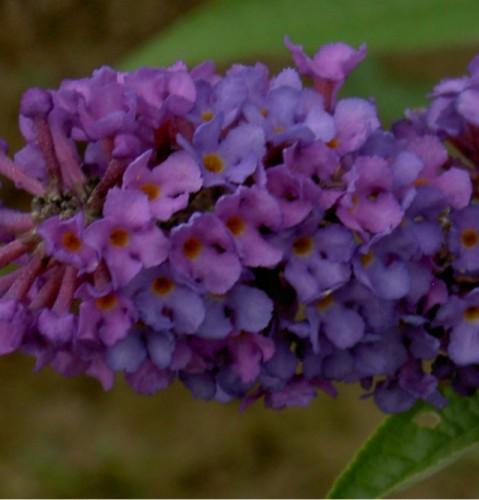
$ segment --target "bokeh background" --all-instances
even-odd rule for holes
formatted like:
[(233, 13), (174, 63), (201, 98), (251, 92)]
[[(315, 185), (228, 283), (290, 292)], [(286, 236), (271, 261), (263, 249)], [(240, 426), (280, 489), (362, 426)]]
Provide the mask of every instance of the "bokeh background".
[[(20, 355), (0, 359), (0, 497), (299, 497), (323, 497), (332, 481), (383, 417), (370, 401), (360, 401), (358, 389), (343, 386), (336, 401), (323, 394), (308, 408), (273, 412), (258, 404), (241, 414), (235, 404), (225, 405), (195, 401), (179, 384), (151, 398), (135, 396), (121, 379), (111, 392), (105, 394), (96, 382), (85, 378), (64, 380), (49, 370), (32, 374), (33, 361)], [(347, 95), (376, 96), (383, 120), (388, 125), (404, 108), (425, 105), (425, 94), (441, 76), (462, 74), (468, 61), (479, 49), (479, 2), (475, 0), (7, 0), (0, 0), (0, 134), (10, 142), (13, 151), (22, 144), (16, 123), (20, 93), (30, 86), (56, 86), (63, 78), (83, 76), (99, 65), (108, 64), (121, 68), (168, 64), (179, 58), (194, 64), (206, 56), (217, 60), (221, 69), (233, 61), (253, 62), (259, 59), (268, 63), (273, 71), (290, 62), (282, 43), (284, 33), (312, 51), (322, 42), (337, 40), (369, 43), (370, 56), (344, 89)], [(394, 494), (406, 498), (467, 498), (479, 496), (479, 453), (472, 452), (453, 465), (425, 481)], [(4, 188), (2, 198), (13, 204), (19, 201), (13, 191)]]

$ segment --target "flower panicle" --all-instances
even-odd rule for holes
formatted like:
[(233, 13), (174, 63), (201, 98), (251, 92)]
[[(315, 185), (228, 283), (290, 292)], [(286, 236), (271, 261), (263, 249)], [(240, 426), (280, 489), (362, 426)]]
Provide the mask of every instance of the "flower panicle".
[[(198, 398), (225, 402), (238, 399), (244, 408), (261, 397), (270, 408), (308, 405), (320, 390), (335, 396), (337, 382), (359, 383), (385, 413), (405, 411), (419, 398), (441, 407), (446, 403), (438, 387), (447, 381), (460, 393), (472, 393), (479, 384), (479, 296), (475, 287), (479, 266), (479, 231), (474, 167), (479, 161), (479, 107), (476, 60), (470, 64), (470, 76), (441, 82), (433, 91), (429, 109), (408, 114), (389, 131), (381, 126), (374, 101), (337, 94), (351, 71), (366, 57), (366, 46), (355, 49), (343, 43), (324, 45), (312, 58), (286, 38), (295, 65), (271, 76), (265, 65), (234, 65), (221, 76), (209, 62), (189, 70), (183, 63), (122, 73), (103, 66), (87, 78), (63, 81), (57, 89), (29, 89), (20, 105), (20, 126), (26, 145), (10, 159), (3, 143), (0, 149), (0, 173), (31, 196), (31, 212), (0, 207), (0, 267), (0, 355), (20, 351), (35, 356), (37, 370), (49, 364), (64, 377), (87, 373), (109, 389), (119, 371), (138, 394), (153, 394), (178, 379)], [(455, 146), (463, 156), (452, 157), (445, 144)]]

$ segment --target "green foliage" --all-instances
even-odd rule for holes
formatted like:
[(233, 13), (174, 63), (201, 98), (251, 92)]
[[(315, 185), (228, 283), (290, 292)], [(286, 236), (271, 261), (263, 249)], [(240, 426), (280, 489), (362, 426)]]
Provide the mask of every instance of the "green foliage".
[(221, 63), (255, 58), (284, 57), (286, 52), (281, 41), (286, 34), (312, 52), (322, 43), (341, 39), (354, 45), (366, 41), (372, 54), (392, 49), (396, 51), (420, 47), (424, 49), (462, 45), (477, 41), (477, 21), (479, 14), (479, 3), (475, 0), (334, 0), (215, 0), (201, 5), (128, 57), (123, 66), (130, 69), (143, 65), (164, 65), (182, 59), (189, 63), (195, 63), (205, 59), (213, 59)]
[(461, 454), (479, 442), (479, 396), (469, 397), (462, 397), (447, 391), (449, 405), (437, 413), (426, 404), (420, 403), (404, 414), (388, 417), (366, 443), (340, 477), (336, 481), (329, 493), (327, 498), (380, 498), (397, 488), (432, 473), (458, 458)]

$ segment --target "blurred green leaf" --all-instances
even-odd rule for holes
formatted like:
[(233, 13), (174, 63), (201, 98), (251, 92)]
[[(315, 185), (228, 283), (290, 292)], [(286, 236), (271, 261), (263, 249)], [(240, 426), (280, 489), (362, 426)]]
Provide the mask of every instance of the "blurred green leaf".
[(343, 473), (336, 481), (328, 494), (328, 498), (378, 498), (383, 497), (395, 489), (427, 476), (455, 460), (463, 453), (479, 442), (479, 396), (467, 397), (458, 396), (449, 390), (446, 394), (450, 404), (440, 412), (436, 412), (422, 402), (404, 414), (388, 417), (366, 443)]
[(124, 63), (125, 70), (144, 65), (167, 65), (181, 58), (190, 64), (206, 59), (213, 59), (220, 63), (250, 59), (254, 57), (268, 58), (287, 55), (282, 42), (284, 35), (289, 35), (293, 41), (303, 44), (307, 50), (314, 51), (324, 42), (340, 40), (356, 45), (366, 40), (372, 53), (388, 50), (400, 50), (416, 48), (429, 49), (436, 47), (462, 46), (478, 40), (477, 21), (479, 14), (479, 3), (475, 0), (398, 0), (392, 1), (374, 0), (308, 0), (218, 0), (206, 2), (190, 12), (140, 49), (131, 54)]
[(369, 57), (350, 75), (340, 95), (352, 95), (365, 98), (369, 98), (373, 97), (377, 105), (378, 112), (384, 126), (388, 126), (394, 121), (402, 117), (405, 109), (423, 107), (428, 104), (426, 97), (427, 92), (432, 88), (435, 80), (429, 79), (424, 79), (420, 81), (411, 80), (399, 81), (393, 78), (387, 73), (379, 62), (376, 57)]

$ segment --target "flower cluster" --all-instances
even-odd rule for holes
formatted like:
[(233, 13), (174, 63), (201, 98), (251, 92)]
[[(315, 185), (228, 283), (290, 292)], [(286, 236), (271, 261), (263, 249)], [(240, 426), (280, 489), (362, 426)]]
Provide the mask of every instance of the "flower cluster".
[(32, 196), (30, 213), (0, 207), (0, 264), (5, 270), (0, 279), (0, 355), (18, 351), (35, 355), (37, 369), (49, 365), (65, 376), (87, 373), (110, 389), (119, 371), (137, 393), (152, 394), (178, 379), (199, 399), (240, 400), (244, 406), (260, 398), (271, 408), (308, 404), (320, 389), (334, 395), (337, 382), (358, 382), (384, 412), (406, 411), (419, 398), (441, 407), (446, 402), (438, 389), (440, 381), (450, 381), (457, 390), (467, 394), (479, 385), (479, 295), (473, 286), (479, 271), (479, 207), (471, 201), (475, 173), (466, 162), (450, 157), (443, 140), (448, 139), (472, 162), (479, 162), (479, 62), (471, 63), (472, 77), (440, 83), (428, 112), (411, 113), (390, 131), (382, 129), (373, 100), (337, 97), (348, 74), (364, 59), (367, 50), (340, 43), (325, 45), (310, 59), (301, 47), (285, 41), (296, 65), (271, 77), (265, 65), (234, 65), (221, 77), (209, 61), (190, 70), (183, 64), (125, 73), (104, 66), (85, 79), (64, 81), (57, 90), (31, 89), (24, 94), (20, 110), (20, 127), (27, 144), (10, 159), (5, 145), (0, 152), (0, 173)]

